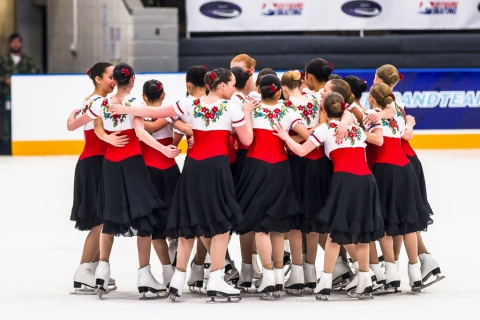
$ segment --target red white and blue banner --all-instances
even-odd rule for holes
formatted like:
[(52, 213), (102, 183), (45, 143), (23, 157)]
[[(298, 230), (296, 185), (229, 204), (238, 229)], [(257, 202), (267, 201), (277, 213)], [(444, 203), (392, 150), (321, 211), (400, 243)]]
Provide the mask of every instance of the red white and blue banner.
[(187, 20), (187, 32), (234, 32), (277, 31), (352, 30), (386, 30), (415, 29), (419, 30), (430, 29), (480, 29), (480, 0), (436, 1), (412, 0), (386, 0), (364, 1), (332, 0), (268, 1), (264, 0), (233, 0), (225, 1), (187, 0), (186, 6)]

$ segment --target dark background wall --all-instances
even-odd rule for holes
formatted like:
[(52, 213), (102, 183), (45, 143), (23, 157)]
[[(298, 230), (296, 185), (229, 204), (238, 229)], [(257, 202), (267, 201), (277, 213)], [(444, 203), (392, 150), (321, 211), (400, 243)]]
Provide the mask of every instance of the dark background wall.
[(316, 57), (321, 57), (331, 62), (337, 68), (343, 69), (350, 68), (375, 68), (383, 64), (390, 63), (401, 68), (440, 68), (463, 67), (480, 67), (480, 33), (433, 33), (431, 34), (415, 34), (368, 36), (362, 38), (353, 36), (347, 36), (275, 35), (208, 37), (185, 39), (179, 39), (180, 71), (184, 71), (194, 65), (205, 64), (211, 69), (217, 67), (228, 67), (232, 58), (237, 54), (246, 53), (252, 56), (257, 62), (257, 69), (268, 67), (281, 70), (302, 69), (308, 61)]

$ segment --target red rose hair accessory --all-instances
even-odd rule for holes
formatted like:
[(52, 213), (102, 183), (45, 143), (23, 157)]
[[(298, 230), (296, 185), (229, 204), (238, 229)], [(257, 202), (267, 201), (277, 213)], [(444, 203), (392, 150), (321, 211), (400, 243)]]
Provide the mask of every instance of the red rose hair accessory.
[(122, 70), (122, 74), (126, 77), (128, 77), (130, 74), (129, 70), (127, 68), (123, 68)]
[(342, 112), (345, 112), (346, 108), (346, 106), (345, 102), (340, 102)]
[(397, 74), (399, 75), (399, 79), (402, 80), (404, 79), (404, 75), (401, 73)]
[(277, 88), (274, 84), (270, 84), (269, 87), (269, 88), (272, 93), (276, 93), (277, 92)]
[(216, 73), (215, 72), (211, 72), (209, 75), (209, 78), (212, 83), (213, 84), (219, 80), (219, 78), (218, 78)]
[(246, 72), (251, 75), (252, 74), (251, 70), (247, 69)]
[(393, 93), (389, 95), (393, 100), (394, 102), (395, 100), (396, 99), (394, 94)]
[(204, 64), (199, 65), (203, 67), (208, 71), (209, 70), (207, 66)]
[(365, 79), (363, 78), (361, 78), (361, 81), (365, 83), (367, 83)]
[(300, 72), (301, 76), (301, 80), (302, 78), (304, 81), (305, 77), (305, 72), (303, 71)]
[(332, 73), (334, 70), (333, 64), (332, 64), (328, 62), (327, 61), (327, 65), (332, 69)]
[(158, 92), (159, 90), (160, 92), (163, 88), (162, 83), (160, 82), (156, 82)]
[(86, 75), (90, 76), (91, 72), (92, 72), (92, 68), (89, 68), (88, 70), (87, 68)]

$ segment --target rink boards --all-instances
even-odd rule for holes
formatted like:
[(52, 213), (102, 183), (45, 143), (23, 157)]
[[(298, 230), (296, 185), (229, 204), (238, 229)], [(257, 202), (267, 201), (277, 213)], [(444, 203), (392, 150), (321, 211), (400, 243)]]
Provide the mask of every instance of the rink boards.
[[(406, 112), (416, 118), (415, 135), (411, 142), (412, 146), (417, 149), (431, 149), (480, 148), (480, 92), (478, 84), (480, 77), (480, 69), (404, 69), (400, 70), (406, 78), (393, 89), (397, 99), (406, 104)], [(87, 76), (82, 74), (68, 74), (66, 75), (15, 75), (12, 79), (12, 155), (73, 155), (81, 153), (83, 146), (83, 130), (79, 129), (73, 132), (66, 130), (66, 121), (72, 110), (81, 108), (86, 97), (93, 92), (93, 84)], [(140, 95), (142, 86), (145, 81), (152, 79), (160, 80), (164, 86), (166, 94), (164, 105), (173, 103), (186, 96), (185, 73), (142, 73), (136, 75), (136, 84), (131, 94)], [(366, 80), (369, 87), (373, 82), (375, 70), (334, 70), (342, 76), (355, 75)], [(367, 94), (363, 94), (362, 105), (367, 106)], [(184, 140), (179, 147), (184, 151), (187, 147)]]

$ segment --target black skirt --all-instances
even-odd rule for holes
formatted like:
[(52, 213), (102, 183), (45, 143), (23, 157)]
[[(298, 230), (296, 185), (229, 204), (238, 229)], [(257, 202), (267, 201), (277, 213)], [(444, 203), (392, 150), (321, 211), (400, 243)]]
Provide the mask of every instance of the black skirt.
[[(151, 167), (147, 167), (154, 187), (159, 198), (166, 204), (166, 208), (165, 212), (168, 213), (171, 207), (176, 186), (178, 181), (180, 177), (180, 171), (178, 165), (175, 165), (169, 168), (162, 170), (157, 168)], [(166, 219), (168, 215), (164, 214), (165, 220), (160, 224), (164, 228), (156, 228), (152, 236), (152, 240), (161, 239), (165, 241), (166, 237), (176, 238), (176, 235), (172, 233), (167, 233), (166, 226)]]
[(235, 199), (235, 192), (232, 175), (227, 156), (218, 156), (199, 161), (190, 157), (186, 162), (176, 187), (171, 208), (168, 215), (167, 232), (171, 232), (188, 239), (203, 236), (207, 238), (230, 231), (234, 225), (242, 221), (243, 217), (241, 209)]
[(321, 211), (317, 218), (322, 227), (322, 232), (330, 233), (332, 242), (342, 245), (364, 243), (375, 241), (384, 236), (384, 225), (381, 213), (379, 195), (376, 182), (373, 175), (367, 175), (361, 176), (343, 172), (337, 172), (333, 174), (331, 186), (331, 190), (325, 206)]
[(165, 229), (166, 205), (159, 197), (156, 192), (148, 171), (141, 155), (137, 155), (118, 162), (113, 162), (105, 159), (103, 163), (103, 177), (101, 185), (101, 191), (104, 195), (97, 203), (97, 209), (99, 216), (103, 218), (104, 224), (102, 232), (108, 234), (131, 236), (150, 236), (155, 233), (156, 229)]
[(326, 204), (333, 172), (333, 165), (330, 159), (325, 156), (317, 160), (313, 160), (290, 154), (289, 159), (292, 175), (293, 186), (299, 209), (297, 214), (293, 215), (293, 229), (300, 230), (304, 233), (317, 232), (321, 232), (321, 225), (317, 220), (318, 215)]
[(415, 155), (411, 157), (407, 155), (408, 159), (409, 159), (415, 173), (417, 177), (421, 194), (424, 203), (430, 215), (433, 215), (433, 211), (428, 201), (426, 188), (426, 184), (422, 165), (417, 155), (415, 153)]
[(240, 234), (244, 234), (252, 231), (268, 233), (271, 232), (287, 232), (292, 229), (292, 222), (293, 215), (297, 214), (298, 208), (292, 184), (292, 176), (290, 166), (287, 160), (278, 163), (272, 164), (252, 158), (247, 157), (245, 163), (241, 177), (236, 188), (237, 199), (244, 214), (244, 220), (235, 227), (235, 231)]
[(380, 163), (373, 166), (372, 171), (376, 179), (379, 191), (382, 214), (384, 220), (385, 230), (388, 236), (405, 235), (409, 233), (426, 230), (429, 224), (433, 223), (429, 216), (427, 208), (423, 202), (417, 180), (411, 164), (402, 166)]
[(78, 161), (75, 169), (74, 184), (74, 200), (70, 220), (76, 222), (75, 227), (76, 228), (81, 231), (90, 230), (94, 227), (101, 225), (104, 221), (97, 216), (96, 205), (99, 186), (102, 175), (102, 165), (104, 157), (102, 156), (93, 156)]
[(234, 176), (234, 183), (236, 187), (239, 181), (245, 164), (245, 160), (248, 152), (248, 149), (238, 149), (235, 164), (233, 172)]

